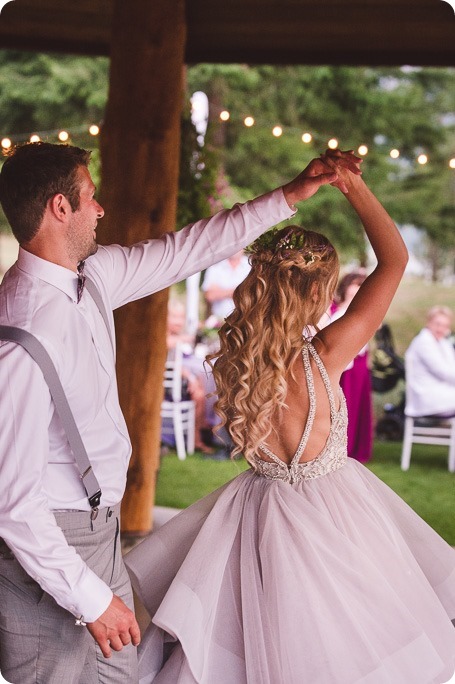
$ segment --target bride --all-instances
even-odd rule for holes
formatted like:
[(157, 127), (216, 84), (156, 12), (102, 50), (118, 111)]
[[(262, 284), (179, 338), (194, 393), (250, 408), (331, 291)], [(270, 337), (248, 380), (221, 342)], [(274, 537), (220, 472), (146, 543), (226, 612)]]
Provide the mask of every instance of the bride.
[(331, 301), (339, 270), (337, 252), (323, 235), (294, 226), (262, 235), (250, 248), (251, 272), (234, 293), (235, 308), (220, 331), (221, 349), (211, 361), (218, 394), (217, 411), (234, 444), (233, 455), (242, 453), (252, 468), (170, 520), (125, 557), (133, 584), (152, 618), (139, 650), (141, 683), (195, 684), (441, 684), (453, 675), (455, 664), (455, 552), (395, 494), (360, 463), (346, 456), (347, 407), (339, 385), (340, 375), (381, 324), (405, 269), (408, 253), (392, 220), (366, 185), (357, 169), (360, 160), (350, 153), (330, 151), (323, 158), (339, 174), (334, 184), (343, 192), (361, 220), (379, 262), (341, 318), (318, 332), (317, 324)]

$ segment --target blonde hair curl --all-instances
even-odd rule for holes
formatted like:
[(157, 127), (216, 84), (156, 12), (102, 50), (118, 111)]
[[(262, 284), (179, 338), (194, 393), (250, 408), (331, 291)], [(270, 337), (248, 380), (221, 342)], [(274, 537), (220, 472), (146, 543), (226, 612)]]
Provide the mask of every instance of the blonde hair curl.
[(247, 277), (235, 290), (233, 296), (235, 308), (220, 330), (220, 350), (207, 358), (212, 368), (218, 396), (215, 409), (221, 419), (221, 425), (227, 428), (234, 444), (232, 456), (242, 453), (250, 463), (260, 443), (265, 441), (271, 432), (271, 417), (276, 410), (285, 406), (287, 391), (287, 376), (302, 348), (302, 335), (305, 328), (316, 328), (331, 299), (338, 279), (339, 267), (338, 257), (331, 243), (322, 234), (304, 230), (298, 226), (291, 226), (279, 231), (270, 231), (270, 237), (261, 238), (249, 248), (251, 269)]

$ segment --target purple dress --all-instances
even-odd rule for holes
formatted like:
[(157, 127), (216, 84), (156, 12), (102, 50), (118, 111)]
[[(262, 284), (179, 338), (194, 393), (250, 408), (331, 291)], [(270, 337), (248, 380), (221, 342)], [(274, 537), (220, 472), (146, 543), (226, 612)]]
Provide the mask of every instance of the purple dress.
[[(342, 396), (335, 398), (325, 368), (311, 343), (302, 349), (310, 403), (307, 424), (290, 466), (262, 445), (269, 461), (262, 460), (258, 451), (252, 468), (174, 517), (124, 557), (136, 591), (152, 618), (139, 647), (140, 684), (389, 684), (443, 684), (455, 671), (455, 629), (451, 622), (455, 617), (455, 551), (373, 473), (353, 459), (347, 458), (346, 405)], [(310, 353), (322, 377), (330, 401), (331, 427), (326, 443), (319, 455), (309, 462), (300, 462), (317, 409)]]

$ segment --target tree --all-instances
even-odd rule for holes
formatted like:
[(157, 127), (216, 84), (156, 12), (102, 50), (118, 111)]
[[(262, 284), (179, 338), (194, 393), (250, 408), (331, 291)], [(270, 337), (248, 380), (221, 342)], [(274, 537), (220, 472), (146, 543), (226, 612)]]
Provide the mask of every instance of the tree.
[[(197, 65), (188, 71), (189, 90), (206, 90), (212, 106), (209, 126), (216, 130), (211, 139), (220, 141), (219, 155), (230, 185), (246, 198), (283, 182), (299, 170), (306, 161), (325, 147), (329, 138), (336, 137), (342, 148), (357, 148), (360, 143), (366, 144), (370, 150), (364, 164), (366, 177), (397, 220), (414, 223), (424, 229), (433, 246), (437, 235), (446, 235), (446, 225), (453, 215), (453, 189), (448, 192), (453, 172), (447, 165), (448, 156), (454, 151), (453, 136), (454, 87), (455, 73), (453, 69), (424, 69), (396, 68), (380, 69), (349, 67), (249, 67), (245, 65)], [(365, 246), (358, 221), (341, 197), (324, 188), (297, 218), (302, 225), (323, 230), (341, 247), (346, 257), (355, 255), (361, 262), (365, 259)], [(430, 159), (425, 178), (421, 167), (416, 167), (415, 156), (424, 150)], [(276, 123), (283, 127), (283, 135), (277, 139), (272, 136), (271, 129)], [(247, 115), (255, 116), (256, 124), (250, 128), (244, 127), (243, 118)], [(305, 130), (313, 134), (312, 142), (304, 146), (300, 137)], [(220, 123), (219, 112), (224, 109), (230, 111), (231, 117), (227, 123)], [(388, 156), (391, 148), (400, 149), (400, 159), (396, 162)]]

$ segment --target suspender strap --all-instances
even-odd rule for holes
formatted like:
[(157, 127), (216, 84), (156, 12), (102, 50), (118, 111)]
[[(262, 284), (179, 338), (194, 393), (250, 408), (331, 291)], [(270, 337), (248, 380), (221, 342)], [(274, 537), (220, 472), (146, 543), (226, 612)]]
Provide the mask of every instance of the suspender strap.
[(112, 346), (115, 352), (114, 341), (112, 335), (107, 312), (100, 292), (94, 281), (87, 277), (86, 276), (85, 283), (85, 287), (88, 291), (92, 297), (103, 318), (105, 324), (111, 341)]
[[(91, 507), (96, 516), (101, 497), (101, 490), (91, 465), (84, 445), (56, 369), (48, 353), (40, 342), (30, 333), (22, 329), (9, 326), (0, 326), (0, 339), (12, 341), (22, 346), (40, 367), (47, 383), (58, 415), (64, 428), (78, 468)], [(107, 316), (102, 313), (107, 324)]]

